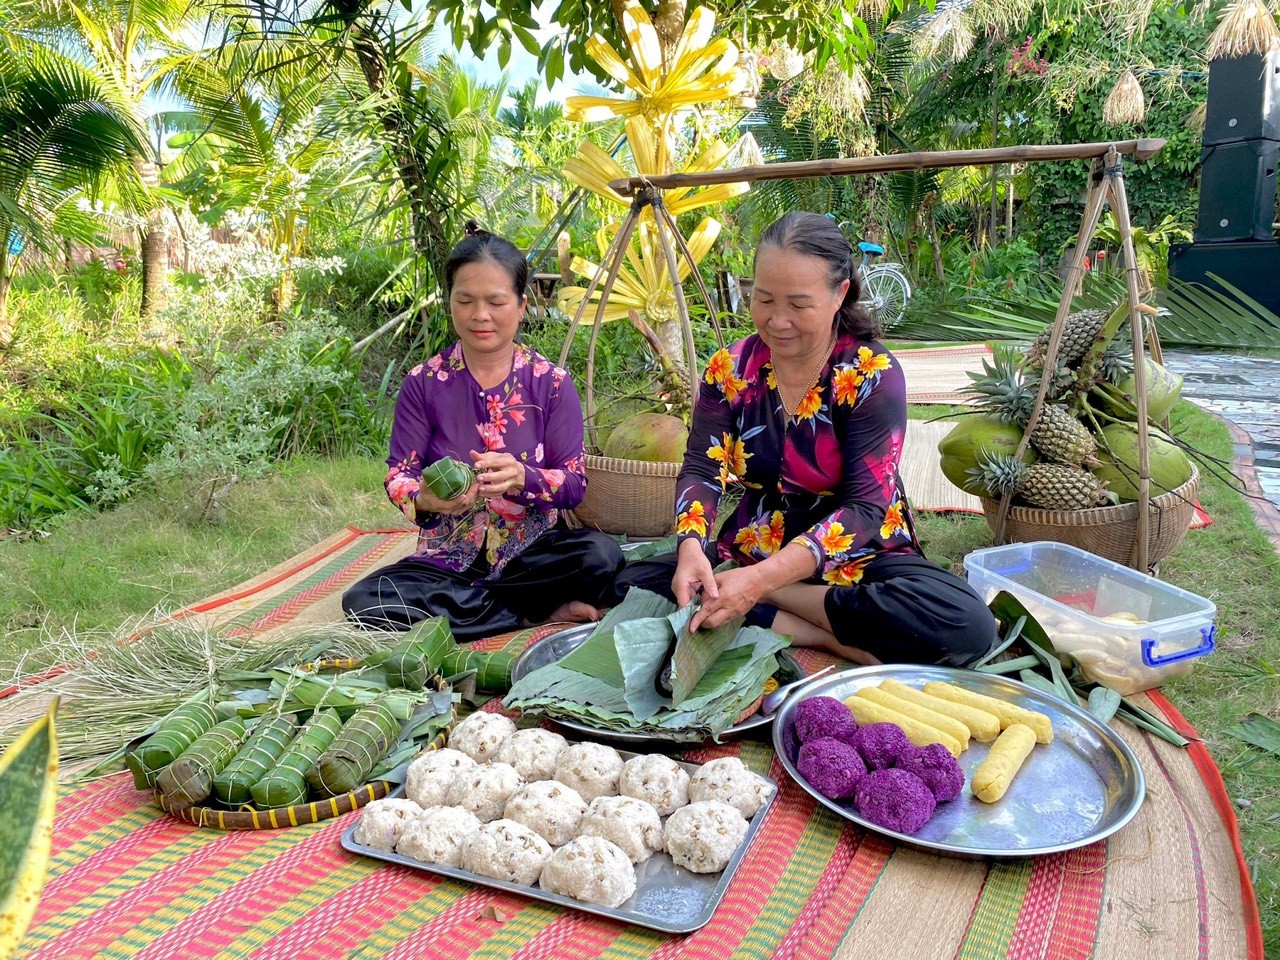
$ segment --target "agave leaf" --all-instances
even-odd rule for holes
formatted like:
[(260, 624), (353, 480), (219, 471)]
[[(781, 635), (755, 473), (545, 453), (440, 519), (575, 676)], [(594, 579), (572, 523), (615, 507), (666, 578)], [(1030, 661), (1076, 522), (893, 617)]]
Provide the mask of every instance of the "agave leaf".
[(46, 877), (52, 838), (58, 779), (58, 753), (55, 717), (58, 705), (56, 699), (44, 715), (24, 731), (0, 757), (0, 957), (14, 954), (34, 914)]

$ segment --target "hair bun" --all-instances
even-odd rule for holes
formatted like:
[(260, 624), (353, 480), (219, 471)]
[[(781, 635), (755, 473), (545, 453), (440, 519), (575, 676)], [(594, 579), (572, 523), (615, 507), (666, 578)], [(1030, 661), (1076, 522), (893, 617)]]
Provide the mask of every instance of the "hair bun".
[(467, 237), (490, 236), (489, 232), (481, 228), (479, 224), (474, 220), (468, 219), (464, 225), (464, 235)]

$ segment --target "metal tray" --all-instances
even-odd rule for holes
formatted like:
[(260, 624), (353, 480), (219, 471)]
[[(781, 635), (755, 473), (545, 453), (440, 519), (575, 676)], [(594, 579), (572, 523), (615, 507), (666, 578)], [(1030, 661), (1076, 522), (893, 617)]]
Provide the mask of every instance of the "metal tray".
[[(792, 778), (827, 808), (869, 830), (909, 844), (956, 856), (1019, 857), (1059, 852), (1094, 843), (1120, 829), (1138, 812), (1145, 795), (1145, 777), (1135, 754), (1124, 740), (1085, 711), (1010, 678), (954, 668), (905, 665), (885, 665), (848, 670), (819, 681), (790, 697), (778, 713), (773, 733), (775, 750)], [(993, 805), (975, 799), (969, 789), (972, 773), (988, 753), (990, 745), (973, 741), (959, 759), (967, 780), (959, 798), (940, 805), (931, 820), (912, 836), (887, 830), (861, 818), (852, 802), (830, 800), (808, 785), (795, 766), (799, 747), (794, 731), (795, 709), (811, 695), (845, 699), (864, 686), (875, 686), (888, 677), (916, 687), (937, 679), (1050, 715), (1054, 729), (1053, 743), (1034, 747), (1006, 795)]]
[[(545, 637), (523, 651), (512, 667), (512, 682), (518, 681), (528, 674), (544, 666), (557, 663), (578, 647), (590, 636), (596, 625), (590, 623), (564, 629)], [(547, 714), (547, 719), (561, 727), (581, 735), (604, 739), (619, 743), (640, 744), (675, 744), (688, 747), (704, 741), (683, 739), (593, 727), (577, 720)], [(756, 730), (767, 727), (777, 714), (765, 716), (755, 713), (747, 719), (728, 728), (719, 736), (719, 743), (739, 739)], [(796, 660), (787, 650), (776, 653), (780, 668), (773, 674), (780, 684), (802, 678), (805, 672)]]
[[(724, 870), (718, 874), (697, 874), (675, 864), (666, 852), (658, 852), (637, 867), (637, 889), (631, 897), (617, 908), (602, 906), (547, 892), (536, 886), (527, 886), (484, 876), (461, 869), (426, 863), (392, 852), (377, 850), (355, 842), (353, 837), (358, 821), (345, 830), (341, 838), (341, 845), (350, 852), (555, 904), (663, 932), (680, 934), (693, 932), (707, 924), (726, 892), (733, 876), (778, 794), (776, 781), (761, 776), (768, 788), (766, 800), (750, 821), (744, 838)], [(701, 764), (678, 761), (691, 775)], [(403, 796), (403, 785), (391, 793), (391, 797)], [(639, 754), (619, 751), (624, 760)]]

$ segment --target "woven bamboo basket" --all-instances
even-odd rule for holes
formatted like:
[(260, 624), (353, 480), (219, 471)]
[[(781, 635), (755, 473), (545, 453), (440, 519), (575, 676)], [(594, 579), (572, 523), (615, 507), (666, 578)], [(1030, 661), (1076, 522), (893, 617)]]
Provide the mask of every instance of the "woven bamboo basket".
[[(1132, 564), (1137, 542), (1138, 503), (1125, 504), (1079, 510), (1052, 510), (1019, 506), (1010, 507), (1005, 528), (1005, 542), (1055, 541), (1078, 547), (1115, 562), (1128, 565)], [(1180, 487), (1152, 499), (1149, 530), (1148, 562), (1152, 567), (1174, 550), (1185, 537), (1195, 513), (1195, 497), (1200, 481), (1198, 470), (1193, 465), (1191, 478)], [(984, 514), (993, 531), (999, 508), (999, 500), (982, 498)]]
[(634, 537), (661, 537), (671, 532), (674, 524), (674, 502), (677, 476), (682, 465), (678, 462), (648, 462), (587, 455), (586, 460), (587, 485), (584, 499), (574, 513), (579, 522), (585, 527), (611, 534), (623, 534)]

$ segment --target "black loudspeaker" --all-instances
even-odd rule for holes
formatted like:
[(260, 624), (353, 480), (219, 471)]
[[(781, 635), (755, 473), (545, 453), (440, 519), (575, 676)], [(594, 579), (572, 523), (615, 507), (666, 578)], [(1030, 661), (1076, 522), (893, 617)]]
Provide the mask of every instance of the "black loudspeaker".
[(1197, 282), (1216, 290), (1223, 290), (1208, 274), (1218, 276), (1275, 313), (1280, 314), (1280, 242), (1242, 241), (1207, 244), (1180, 245), (1171, 248), (1169, 262), (1171, 277), (1186, 282)]
[(1198, 214), (1194, 238), (1198, 242), (1210, 242), (1254, 239), (1274, 239), (1273, 220), (1275, 209), (1277, 164), (1280, 157), (1280, 140), (1252, 140), (1205, 147), (1203, 151)]
[(1203, 143), (1207, 147), (1214, 145), (1252, 139), (1280, 139), (1280, 50), (1263, 56), (1257, 55), (1211, 61)]

